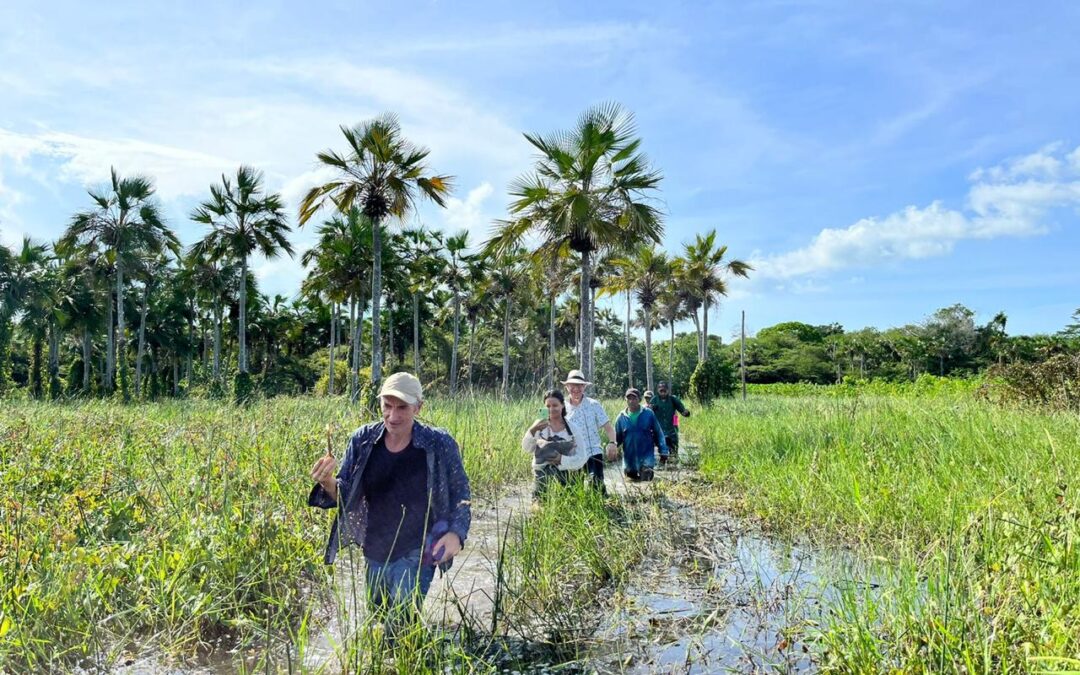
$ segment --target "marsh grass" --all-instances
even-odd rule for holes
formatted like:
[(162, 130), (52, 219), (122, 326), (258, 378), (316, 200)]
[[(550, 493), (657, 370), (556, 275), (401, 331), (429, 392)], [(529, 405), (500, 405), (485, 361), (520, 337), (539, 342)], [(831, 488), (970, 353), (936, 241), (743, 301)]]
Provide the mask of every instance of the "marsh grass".
[(695, 416), (695, 436), (702, 443), (701, 472), (715, 484), (738, 497), (737, 508), (778, 532), (826, 545), (844, 545), (881, 562), (881, 577), (890, 589), (884, 594), (853, 588), (830, 607), (831, 618), (819, 628), (820, 661), (831, 669), (864, 673), (898, 668), (915, 672), (1031, 672), (1064, 667), (1080, 653), (1080, 503), (1080, 420), (1075, 415), (1034, 413), (949, 397), (908, 399), (867, 397), (852, 399), (776, 398), (724, 402)]
[[(344, 582), (320, 562), (330, 516), (306, 506), (310, 466), (325, 450), (325, 427), (332, 424), (339, 458), (350, 432), (367, 420), (342, 399), (282, 398), (236, 407), (220, 402), (194, 400), (127, 406), (97, 401), (57, 405), (28, 402), (7, 402), (0, 417), (0, 577), (0, 670), (106, 670), (152, 649), (159, 659), (246, 672), (486, 672), (527, 659), (572, 660), (587, 629), (597, 589), (623, 574), (633, 560), (622, 541), (634, 527), (632, 519), (586, 490), (557, 491), (536, 516), (505, 523), (494, 585), (500, 599), (493, 616), (480, 620), (463, 609), (454, 625), (412, 626), (389, 648), (367, 618), (354, 611), (362, 602), (362, 581)], [(476, 498), (490, 499), (531, 479), (530, 459), (520, 450), (520, 433), (535, 418), (536, 402), (507, 403), (480, 397), (426, 404), (423, 420), (449, 429), (459, 442)], [(328, 653), (320, 631), (332, 607), (348, 611)], [(222, 662), (229, 649), (241, 656)]]

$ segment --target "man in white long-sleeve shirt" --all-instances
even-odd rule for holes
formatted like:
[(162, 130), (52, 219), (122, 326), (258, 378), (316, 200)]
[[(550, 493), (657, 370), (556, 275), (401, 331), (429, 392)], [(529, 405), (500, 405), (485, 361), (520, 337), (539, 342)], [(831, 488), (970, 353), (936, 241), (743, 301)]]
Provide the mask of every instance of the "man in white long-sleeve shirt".
[[(582, 371), (574, 369), (570, 371), (566, 380), (562, 382), (570, 396), (566, 403), (567, 419), (578, 446), (578, 453), (584, 457), (584, 464), (595, 488), (604, 493), (604, 461), (605, 449), (608, 461), (613, 461), (617, 455), (616, 433), (606, 412), (599, 401), (584, 396), (585, 387), (591, 383), (586, 380)], [(601, 430), (606, 435), (608, 442), (605, 447), (601, 447)]]

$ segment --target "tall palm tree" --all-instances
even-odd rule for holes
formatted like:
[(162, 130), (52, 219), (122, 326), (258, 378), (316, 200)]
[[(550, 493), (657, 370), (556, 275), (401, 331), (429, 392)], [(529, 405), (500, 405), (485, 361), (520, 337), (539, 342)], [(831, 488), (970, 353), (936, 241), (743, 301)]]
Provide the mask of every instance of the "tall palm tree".
[[(52, 336), (56, 322), (55, 311), (58, 304), (57, 269), (54, 256), (48, 244), (36, 244), (28, 237), (24, 237), (22, 246), (15, 260), (22, 283), (22, 313), (21, 324), (32, 342), (32, 358), (30, 372), (31, 395), (38, 399), (44, 398), (44, 343), (46, 338)], [(50, 338), (50, 358), (52, 353)]]
[(494, 295), (503, 300), (503, 365), (501, 393), (504, 399), (509, 399), (509, 372), (510, 360), (509, 356), (511, 313), (512, 302), (526, 271), (525, 267), (526, 253), (524, 249), (518, 248), (504, 253), (493, 262), (494, 271), (491, 276), (492, 287)]
[(238, 367), (240, 373), (248, 374), (247, 341), (247, 283), (249, 259), (256, 252), (271, 260), (283, 252), (292, 257), (293, 249), (287, 237), (291, 229), (286, 219), (280, 194), (264, 192), (262, 172), (248, 166), (239, 166), (234, 181), (223, 174), (221, 185), (211, 185), (211, 198), (193, 210), (191, 220), (209, 226), (210, 230), (203, 239), (195, 244), (195, 251), (205, 251), (212, 260), (229, 259), (237, 261), (240, 267), (238, 343), (239, 348)]
[(58, 311), (62, 328), (80, 336), (83, 367), (81, 393), (85, 396), (91, 394), (93, 335), (104, 327), (105, 317), (100, 306), (108, 301), (108, 270), (97, 264), (100, 256), (95, 252), (80, 248), (72, 251), (61, 250), (57, 251), (62, 260), (62, 269), (59, 288), (60, 301)]
[(620, 260), (618, 264), (641, 309), (643, 316), (642, 324), (645, 330), (645, 349), (646, 383), (647, 389), (654, 389), (651, 334), (654, 322), (654, 312), (662, 292), (671, 284), (671, 263), (666, 253), (651, 245), (642, 245), (632, 255)]
[(464, 308), (470, 329), (468, 352), (468, 366), (466, 376), (466, 383), (471, 392), (473, 385), (473, 376), (475, 357), (475, 341), (478, 321), (490, 308), (492, 293), (491, 281), (487, 276), (486, 271), (477, 259), (469, 267), (467, 293)]
[[(673, 384), (674, 378), (674, 366), (675, 330), (676, 323), (688, 316), (683, 298), (674, 283), (666, 284), (657, 301), (659, 319), (664, 323), (668, 325), (670, 329), (668, 369), (668, 381)], [(677, 269), (681, 259), (677, 258), (672, 261), (672, 269)], [(672, 273), (672, 279), (677, 279), (679, 275)]]
[(703, 304), (703, 324), (699, 360), (708, 359), (708, 322), (710, 306), (714, 303), (718, 303), (720, 298), (727, 295), (726, 276), (732, 275), (746, 278), (753, 267), (741, 260), (725, 260), (727, 245), (716, 246), (716, 230), (712, 230), (704, 236), (697, 234), (693, 243), (686, 245), (684, 255), (688, 272), (687, 276), (692, 282), (695, 293)]
[(441, 261), (436, 255), (437, 249), (443, 245), (441, 233), (428, 231), (421, 226), (407, 229), (402, 232), (405, 244), (403, 254), (409, 275), (409, 287), (412, 311), (413, 334), (412, 338), (413, 354), (413, 370), (417, 377), (421, 377), (420, 340), (420, 293), (428, 294), (432, 289), (442, 267)]
[(302, 201), (299, 212), (299, 223), (305, 225), (329, 200), (339, 209), (346, 210), (356, 204), (373, 223), (372, 238), (373, 258), (372, 291), (372, 383), (376, 391), (381, 378), (381, 333), (382, 251), (381, 229), (388, 216), (403, 217), (414, 208), (419, 198), (426, 198), (443, 207), (451, 188), (451, 177), (443, 175), (430, 175), (426, 162), (429, 151), (413, 144), (403, 136), (397, 117), (390, 113), (352, 127), (340, 127), (349, 148), (344, 155), (329, 149), (317, 155), (319, 162), (337, 171), (340, 175), (336, 179), (311, 189)]
[(544, 136), (525, 133), (525, 138), (539, 153), (533, 172), (517, 178), (511, 187), (511, 219), (501, 223), (492, 242), (500, 250), (508, 250), (519, 244), (529, 231), (539, 231), (544, 246), (558, 247), (564, 244), (581, 256), (580, 292), (581, 368), (589, 378), (593, 370), (592, 349), (595, 315), (592, 299), (592, 263), (594, 254), (614, 247), (651, 241), (659, 243), (663, 233), (661, 214), (651, 201), (662, 179), (660, 172), (650, 168), (647, 158), (641, 151), (632, 114), (617, 104), (607, 103), (585, 110), (573, 129)]
[(600, 295), (615, 295), (622, 292), (625, 296), (626, 304), (626, 317), (624, 325), (625, 340), (627, 359), (627, 369), (628, 387), (634, 387), (633, 353), (631, 335), (632, 313), (632, 300), (634, 289), (634, 279), (632, 273), (632, 266), (630, 257), (619, 257), (612, 261), (612, 272), (606, 276), (600, 291)]
[[(358, 393), (359, 352), (361, 341), (361, 329), (365, 307), (364, 298), (370, 289), (368, 272), (371, 266), (373, 222), (355, 205), (326, 220), (317, 229), (318, 243), (302, 255), (301, 261), (305, 268), (315, 264), (306, 287), (309, 292), (322, 292), (331, 303), (331, 339), (329, 380), (332, 386), (334, 373), (334, 347), (337, 341), (338, 305), (348, 302), (350, 322), (349, 326), (350, 336), (349, 345), (350, 397)], [(327, 392), (335, 391), (331, 385)]]
[[(156, 189), (151, 179), (141, 176), (121, 178), (113, 167), (110, 171), (110, 183), (106, 190), (88, 190), (94, 205), (91, 209), (76, 214), (58, 243), (60, 247), (96, 246), (105, 252), (114, 268), (116, 296), (116, 340), (115, 349), (119, 362), (121, 393), (124, 400), (128, 401), (126, 342), (124, 319), (124, 270), (142, 255), (167, 249), (177, 255), (180, 247), (177, 237), (165, 223), (155, 196)], [(113, 356), (113, 341), (111, 327), (108, 333), (108, 346), (105, 389), (112, 393), (116, 363)]]
[(445, 246), (446, 259), (443, 272), (446, 284), (450, 291), (452, 297), (453, 313), (453, 336), (450, 371), (450, 391), (452, 396), (457, 393), (459, 376), (458, 357), (460, 340), (461, 308), (462, 296), (465, 290), (471, 272), (470, 267), (475, 258), (467, 254), (469, 248), (468, 231), (463, 231), (446, 239)]

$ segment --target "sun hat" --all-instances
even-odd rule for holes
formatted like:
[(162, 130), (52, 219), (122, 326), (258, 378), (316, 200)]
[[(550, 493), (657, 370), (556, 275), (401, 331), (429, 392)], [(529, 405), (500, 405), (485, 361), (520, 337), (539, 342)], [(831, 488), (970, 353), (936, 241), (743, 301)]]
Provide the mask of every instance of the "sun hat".
[(379, 392), (379, 397), (395, 397), (411, 405), (418, 405), (423, 399), (422, 386), (418, 378), (408, 372), (399, 372), (391, 375), (383, 382)]
[(567, 378), (562, 384), (577, 384), (588, 385), (592, 383), (586, 380), (583, 372), (577, 368), (573, 370), (569, 371)]

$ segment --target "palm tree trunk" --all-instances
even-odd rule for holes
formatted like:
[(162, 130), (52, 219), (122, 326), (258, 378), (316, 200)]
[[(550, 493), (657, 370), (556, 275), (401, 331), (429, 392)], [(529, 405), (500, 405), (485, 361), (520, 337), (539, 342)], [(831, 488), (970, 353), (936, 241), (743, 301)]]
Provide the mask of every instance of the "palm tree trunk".
[(709, 309), (709, 299), (706, 297), (703, 304), (703, 323), (702, 356), (702, 360), (708, 360), (708, 351), (709, 333), (708, 329)]
[(179, 395), (179, 358), (174, 354), (172, 358), (173, 368), (173, 396), (175, 397)]
[[(450, 389), (451, 395), (457, 394), (458, 378), (458, 352), (460, 336), (460, 296), (455, 288), (453, 288), (454, 298), (454, 309), (453, 342), (451, 356), (450, 379)], [(471, 352), (470, 354), (470, 369), (471, 367)]]
[(106, 361), (103, 375), (104, 379), (104, 388), (107, 393), (111, 393), (113, 389), (115, 368), (115, 338), (114, 315), (114, 297), (112, 292), (107, 292), (108, 303), (107, 316)]
[[(355, 400), (358, 393), (359, 386), (358, 381), (358, 368), (359, 358), (357, 353), (357, 346), (355, 337), (351, 341), (352, 359), (350, 363), (350, 400)], [(358, 324), (357, 309), (357, 300), (355, 296), (350, 296), (350, 323), (351, 335), (355, 336)]]
[(669, 372), (668, 379), (669, 387), (674, 387), (674, 379), (673, 375), (674, 365), (675, 329), (675, 322), (673, 318), (670, 324), (669, 360)]
[(358, 380), (362, 362), (362, 357), (361, 353), (362, 345), (363, 307), (359, 298), (355, 298), (357, 310), (357, 319), (355, 328), (352, 338), (352, 350), (354, 354), (351, 371)]
[(122, 398), (125, 403), (129, 401), (130, 397), (127, 372), (126, 340), (125, 335), (123, 293), (123, 273), (122, 266), (118, 257), (116, 270), (117, 282), (116, 292), (117, 296), (117, 336), (116, 340), (117, 350), (117, 366)]
[(43, 355), (43, 336), (39, 329), (35, 329), (32, 346), (32, 364), (31, 371), (32, 393), (34, 398), (40, 400), (43, 396), (43, 369), (42, 365)]
[(382, 292), (382, 249), (381, 222), (373, 220), (372, 229), (373, 248), (372, 309), (372, 352), (371, 356), (372, 368), (371, 379), (373, 390), (377, 391), (381, 382), (382, 366), (381, 296)]
[(631, 322), (631, 292), (627, 289), (626, 296), (627, 305), (626, 310), (626, 320), (625, 331), (627, 358), (628, 387), (634, 387), (633, 368), (633, 360), (631, 338), (630, 328)]
[(195, 310), (194, 301), (190, 299), (189, 304), (188, 329), (188, 339), (187, 352), (185, 362), (185, 378), (189, 391), (193, 380), (193, 353), (196, 349), (195, 334)]
[(552, 391), (555, 387), (556, 373), (555, 351), (556, 349), (556, 306), (557, 296), (553, 291), (550, 300), (549, 323), (549, 342), (548, 349), (549, 353), (548, 376), (548, 389)]
[(8, 314), (5, 311), (0, 317), (0, 395), (4, 395), (11, 383), (10, 376), (11, 359), (10, 348), (10, 344), (12, 332), (12, 325)]
[(702, 346), (702, 332), (697, 308), (695, 308), (692, 313), (692, 318), (694, 323), (697, 342), (697, 354), (698, 362), (703, 361)]
[(474, 350), (476, 330), (475, 331), (477, 318), (474, 314), (470, 321), (470, 333), (468, 359), (467, 384), (470, 392), (472, 391), (474, 356)]
[(588, 348), (590, 368), (590, 377), (595, 361), (595, 337), (596, 295), (599, 288), (590, 287), (590, 314), (592, 326), (590, 330), (590, 339), (588, 343)]
[(140, 398), (142, 385), (142, 365), (145, 352), (145, 328), (148, 305), (148, 298), (150, 290), (150, 284), (148, 282), (144, 284), (143, 295), (140, 310), (140, 322), (136, 366), (135, 389), (135, 395), (136, 399)]
[(394, 359), (393, 311), (394, 307), (391, 297), (388, 297), (386, 309), (387, 315), (387, 342), (385, 356), (386, 369), (389, 371), (393, 367)]
[(331, 300), (330, 309), (330, 331), (329, 354), (328, 379), (328, 385), (327, 392), (328, 396), (333, 396), (335, 391), (334, 387), (335, 373), (335, 348), (337, 321), (336, 320), (336, 303)]
[(248, 261), (246, 255), (241, 257), (241, 267), (239, 305), (239, 325), (238, 329), (239, 365), (239, 373), (248, 373), (246, 341), (247, 334), (246, 323), (247, 276)]
[(216, 381), (220, 378), (221, 364), (222, 330), (224, 302), (220, 300), (214, 310), (214, 335), (213, 358), (213, 376)]
[(84, 395), (88, 395), (90, 391), (91, 362), (92, 354), (92, 339), (89, 327), (84, 326), (83, 333), (82, 347), (83, 359), (83, 377), (82, 390)]
[(419, 341), (420, 337), (419, 320), (419, 293), (415, 290), (412, 295), (413, 323), (413, 350), (414, 374), (419, 378), (421, 377), (420, 356), (420, 346)]
[(48, 369), (49, 375), (49, 391), (50, 399), (55, 400), (59, 399), (61, 395), (61, 385), (59, 377), (59, 329), (54, 319), (50, 324), (49, 365)]
[(654, 391), (651, 335), (652, 313), (651, 307), (647, 307), (645, 315), (645, 324), (646, 370), (646, 388)]
[(591, 296), (590, 284), (591, 280), (591, 268), (590, 251), (581, 251), (580, 315), (579, 322), (581, 327), (580, 332), (580, 341), (579, 356), (580, 366), (587, 380), (592, 380), (592, 360), (591, 345), (593, 337), (593, 323), (594, 317), (590, 300)]
[(504, 323), (503, 346), (503, 367), (502, 390), (502, 395), (504, 399), (509, 399), (509, 343), (510, 311), (511, 303), (509, 293), (505, 301)]

